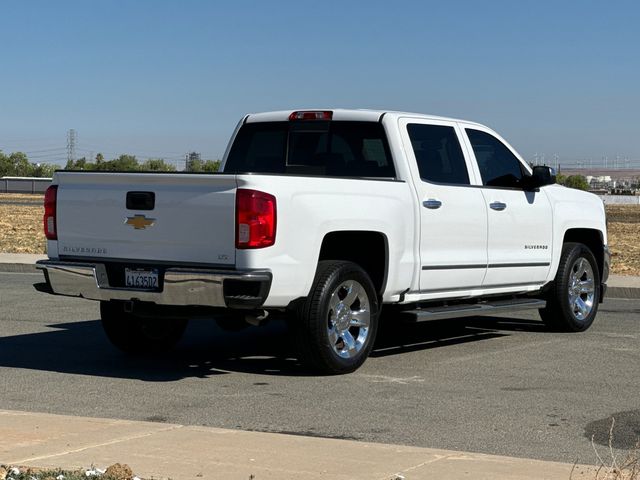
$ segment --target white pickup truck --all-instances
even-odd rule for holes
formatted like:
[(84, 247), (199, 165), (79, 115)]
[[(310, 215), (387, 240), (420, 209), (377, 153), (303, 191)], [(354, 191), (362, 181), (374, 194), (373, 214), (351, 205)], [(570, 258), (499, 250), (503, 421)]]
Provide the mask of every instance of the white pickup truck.
[(224, 326), (285, 316), (293, 329), (301, 360), (315, 370), (327, 373), (352, 372), (364, 362), (374, 345), (382, 306), (390, 312), (385, 321), (418, 321), (474, 315), (535, 307), (548, 327), (565, 331), (585, 331), (592, 323), (605, 292), (610, 263), (604, 205), (595, 195), (555, 185), (555, 173), (548, 167), (531, 167), (500, 136), (482, 124), (412, 113), (334, 109), (271, 112), (247, 115), (238, 123), (218, 174), (57, 172), (46, 194), (44, 223), (49, 259), (38, 263), (46, 281), (35, 286), (40, 291), (101, 301), (102, 324), (110, 341), (125, 352), (163, 351), (178, 342), (189, 318), (218, 316)]

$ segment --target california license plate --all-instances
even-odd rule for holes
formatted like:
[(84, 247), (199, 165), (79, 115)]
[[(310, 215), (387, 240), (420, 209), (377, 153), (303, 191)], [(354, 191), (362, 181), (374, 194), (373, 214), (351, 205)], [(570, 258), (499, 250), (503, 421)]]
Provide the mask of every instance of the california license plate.
[(153, 290), (157, 289), (159, 284), (158, 279), (158, 270), (133, 269), (125, 268), (125, 279), (126, 287), (144, 290)]

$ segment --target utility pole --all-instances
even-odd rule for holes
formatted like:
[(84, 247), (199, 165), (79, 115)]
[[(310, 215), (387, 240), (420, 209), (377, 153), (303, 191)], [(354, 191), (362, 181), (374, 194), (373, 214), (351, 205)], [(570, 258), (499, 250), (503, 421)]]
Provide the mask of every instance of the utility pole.
[(77, 138), (75, 129), (69, 129), (67, 136), (67, 162), (74, 162), (76, 159), (76, 146)]

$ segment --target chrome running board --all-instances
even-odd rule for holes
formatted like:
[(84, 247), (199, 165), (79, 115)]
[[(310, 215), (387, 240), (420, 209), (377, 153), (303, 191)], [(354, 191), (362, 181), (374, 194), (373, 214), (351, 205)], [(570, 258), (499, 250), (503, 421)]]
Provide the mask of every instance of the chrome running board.
[(427, 306), (410, 310), (403, 311), (402, 315), (406, 321), (419, 322), (444, 319), (482, 315), (491, 315), (496, 313), (530, 309), (540, 309), (546, 306), (546, 300), (527, 298), (517, 299), (501, 300), (470, 304), (458, 304), (447, 306)]

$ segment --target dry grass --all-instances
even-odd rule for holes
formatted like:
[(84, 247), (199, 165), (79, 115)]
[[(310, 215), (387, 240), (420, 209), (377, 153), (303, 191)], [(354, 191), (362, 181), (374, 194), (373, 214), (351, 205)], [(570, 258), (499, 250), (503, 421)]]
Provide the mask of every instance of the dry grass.
[(0, 252), (21, 253), (32, 253), (41, 254), (46, 253), (45, 240), (42, 224), (42, 217), (44, 212), (42, 195), (10, 194), (0, 194)]
[[(45, 240), (42, 230), (42, 195), (12, 194), (0, 194), (0, 252), (45, 254)], [(609, 205), (607, 209), (609, 221), (609, 244), (613, 254), (612, 265), (612, 273), (626, 275), (640, 275), (640, 206), (632, 205)]]
[(576, 464), (570, 473), (570, 480), (640, 480), (640, 438), (634, 448), (623, 457), (621, 457), (615, 453), (613, 446), (615, 420), (612, 416), (608, 439), (608, 449), (601, 453), (595, 444), (594, 437), (591, 440), (592, 446), (597, 462), (594, 473), (592, 475), (589, 468), (586, 472), (581, 470), (578, 475), (574, 476), (576, 472)]
[(609, 222), (608, 228), (609, 244), (612, 251), (612, 270), (614, 274), (631, 275), (640, 275), (640, 206), (636, 205), (607, 205), (607, 211)]

